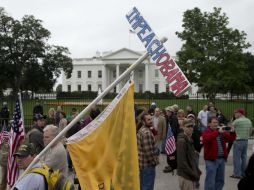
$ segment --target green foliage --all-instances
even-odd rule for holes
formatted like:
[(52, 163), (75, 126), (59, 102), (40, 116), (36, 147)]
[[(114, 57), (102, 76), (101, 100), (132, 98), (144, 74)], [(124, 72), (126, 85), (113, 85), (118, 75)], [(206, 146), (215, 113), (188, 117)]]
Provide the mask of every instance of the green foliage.
[(69, 52), (67, 48), (58, 46), (49, 45), (48, 40), (50, 37), (50, 32), (42, 26), (42, 21), (31, 15), (26, 15), (20, 20), (22, 21), (16, 20), (7, 14), (4, 9), (0, 7), (0, 67), (1, 71), (0, 78), (0, 90), (10, 87), (13, 89), (14, 94), (16, 94), (18, 90), (30, 90), (34, 92), (51, 91), (56, 81), (56, 79), (60, 74), (62, 68), (68, 78), (71, 76), (72, 68), (72, 60), (69, 56)]
[(246, 70), (245, 71), (245, 72), (250, 74), (250, 79), (247, 83), (247, 85), (249, 85), (251, 89), (252, 92), (254, 92), (254, 56), (250, 53), (248, 52), (244, 54), (244, 57), (245, 63), (247, 66)]
[(56, 88), (56, 92), (58, 93), (62, 92), (62, 84), (59, 84)]
[(229, 23), (228, 18), (224, 13), (222, 14), (220, 8), (214, 8), (212, 13), (204, 12), (203, 14), (199, 8), (193, 8), (195, 9), (185, 11), (183, 18), (183, 32), (176, 32), (176, 34), (183, 42), (182, 48), (177, 54), (178, 64), (191, 82), (197, 83), (201, 90), (213, 96), (217, 93), (224, 93), (228, 92), (235, 93), (244, 93), (250, 90), (249, 85), (248, 87), (247, 82), (250, 78), (250, 74), (246, 72), (247, 67), (244, 61), (243, 50), (249, 47), (251, 45), (246, 42), (246, 33), (242, 31), (241, 32), (236, 29), (228, 28)]

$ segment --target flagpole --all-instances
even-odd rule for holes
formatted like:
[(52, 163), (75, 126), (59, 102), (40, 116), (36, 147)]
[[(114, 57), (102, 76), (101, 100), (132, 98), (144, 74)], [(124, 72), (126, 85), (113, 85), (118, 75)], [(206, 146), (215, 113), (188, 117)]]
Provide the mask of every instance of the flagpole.
[[(146, 52), (136, 61), (123, 73), (112, 83), (96, 98), (81, 112), (58, 134), (42, 151), (38, 154), (27, 168), (21, 175), (17, 181), (23, 177), (31, 168), (34, 164), (38, 162), (40, 157), (48, 151), (48, 149), (63, 137), (68, 130), (72, 127), (85, 116), (86, 113), (93, 107), (105, 96), (118, 84), (125, 78), (141, 63), (150, 55)], [(165, 43), (167, 40), (166, 36), (165, 38), (164, 36), (161, 40), (162, 43)], [(12, 186), (15, 187), (15, 186), (16, 185)]]
[(23, 123), (24, 129), (23, 128), (24, 132), (24, 138), (25, 136), (25, 123), (23, 109), (23, 105), (21, 99), (21, 93), (22, 92), (18, 93), (19, 104), (20, 104), (21, 118)]

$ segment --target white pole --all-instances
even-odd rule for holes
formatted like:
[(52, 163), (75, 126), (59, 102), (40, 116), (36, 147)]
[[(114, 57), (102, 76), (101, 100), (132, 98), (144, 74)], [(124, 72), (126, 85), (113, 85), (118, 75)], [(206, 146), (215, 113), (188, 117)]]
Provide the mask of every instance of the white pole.
[[(13, 187), (15, 187), (16, 183), (29, 171), (34, 164), (38, 162), (40, 157), (54, 144), (62, 138), (68, 130), (72, 127), (85, 116), (86, 113), (93, 107), (109, 92), (126, 77), (141, 63), (150, 55), (146, 52), (136, 61), (123, 73), (112, 83), (96, 98), (81, 112), (59, 133), (40, 153), (34, 159), (26, 169), (21, 175), (14, 185)], [(166, 42), (168, 38), (164, 37), (161, 40), (162, 43)]]
[(21, 98), (21, 93), (22, 92), (18, 93), (19, 103), (20, 104), (21, 116), (24, 128), (23, 131), (24, 129), (24, 137), (25, 135), (25, 123), (23, 110), (23, 106)]

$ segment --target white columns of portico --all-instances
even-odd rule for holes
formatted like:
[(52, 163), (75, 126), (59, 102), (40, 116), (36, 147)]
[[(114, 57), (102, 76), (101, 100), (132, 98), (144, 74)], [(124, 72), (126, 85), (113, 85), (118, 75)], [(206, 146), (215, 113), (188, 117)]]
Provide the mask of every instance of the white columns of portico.
[(145, 91), (149, 91), (149, 81), (148, 83), (149, 79), (149, 74), (148, 67), (148, 63), (145, 63)]
[[(120, 68), (119, 64), (116, 64), (116, 78), (118, 78), (120, 74)], [(119, 93), (119, 83), (116, 87), (116, 92)]]
[(102, 68), (102, 91), (106, 89), (107, 85), (107, 78), (106, 65), (104, 64)]

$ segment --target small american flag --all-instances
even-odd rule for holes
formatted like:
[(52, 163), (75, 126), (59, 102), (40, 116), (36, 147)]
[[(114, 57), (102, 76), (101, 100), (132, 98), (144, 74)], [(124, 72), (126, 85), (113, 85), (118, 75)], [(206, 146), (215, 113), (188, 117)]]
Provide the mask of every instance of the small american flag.
[(12, 124), (10, 138), (9, 143), (10, 149), (8, 157), (8, 165), (7, 180), (9, 185), (12, 186), (13, 186), (18, 177), (18, 170), (17, 163), (15, 157), (13, 157), (13, 155), (16, 151), (20, 143), (24, 138), (25, 133), (24, 128), (24, 124), (22, 120), (21, 113), (21, 105), (20, 98), (18, 97), (16, 102), (15, 109), (13, 115), (13, 122)]
[(169, 127), (168, 130), (166, 142), (165, 150), (168, 156), (169, 155), (170, 155), (175, 152), (176, 148), (175, 138), (174, 137), (171, 127)]
[(0, 134), (0, 145), (5, 141), (3, 140), (9, 141), (10, 135), (10, 134), (7, 130), (5, 125), (4, 125)]

